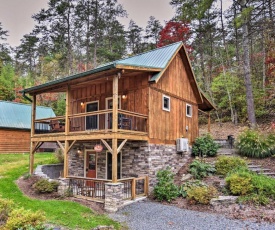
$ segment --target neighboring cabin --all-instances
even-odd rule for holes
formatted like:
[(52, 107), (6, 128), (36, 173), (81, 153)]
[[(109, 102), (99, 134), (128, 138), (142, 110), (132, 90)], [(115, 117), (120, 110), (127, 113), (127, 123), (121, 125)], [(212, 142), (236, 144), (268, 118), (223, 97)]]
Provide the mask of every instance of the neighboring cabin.
[[(156, 182), (156, 174), (158, 170), (163, 169), (170, 165), (175, 173), (185, 164), (187, 159), (186, 154), (179, 154), (176, 150), (176, 138), (186, 137), (191, 145), (199, 134), (198, 127), (198, 109), (208, 112), (214, 108), (199, 90), (191, 66), (190, 62), (182, 42), (178, 42), (170, 45), (100, 66), (94, 69), (23, 90), (23, 95), (29, 94), (33, 101), (33, 111), (35, 115), (36, 101), (36, 96), (45, 93), (66, 92), (66, 116), (50, 119), (33, 120), (32, 127), (40, 123), (48, 123), (51, 128), (50, 132), (42, 134), (32, 129), (32, 136), (31, 140), (32, 148), (30, 173), (33, 172), (33, 155), (40, 143), (47, 142), (57, 142), (64, 152), (64, 177), (69, 178), (73, 185), (79, 184), (79, 180), (88, 181), (84, 187), (90, 187), (90, 192), (81, 195), (96, 197), (105, 201), (105, 209), (117, 209), (111, 206), (120, 203), (113, 200), (117, 198), (116, 192), (123, 196), (128, 185), (131, 190), (130, 197), (135, 198), (137, 181), (141, 181), (144, 185), (150, 184), (150, 189)], [(101, 186), (101, 196), (98, 191), (91, 193)], [(148, 187), (144, 186), (144, 193), (148, 194)]]
[[(0, 153), (15, 153), (30, 152), (30, 142), (31, 120), (31, 104), (24, 104), (6, 101), (0, 101)], [(38, 106), (36, 115), (37, 119), (40, 119), (48, 117), (56, 117), (52, 109), (46, 107)], [(53, 151), (56, 147), (56, 145), (50, 144), (45, 144), (39, 147), (39, 152), (44, 150), (49, 151)]]

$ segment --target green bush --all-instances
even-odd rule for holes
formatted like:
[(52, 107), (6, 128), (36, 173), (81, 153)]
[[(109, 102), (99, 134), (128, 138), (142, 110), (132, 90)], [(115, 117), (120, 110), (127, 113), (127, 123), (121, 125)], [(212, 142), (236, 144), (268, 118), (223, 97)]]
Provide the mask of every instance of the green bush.
[(247, 169), (247, 164), (245, 160), (240, 158), (241, 157), (234, 157), (224, 156), (220, 156), (222, 157), (218, 157), (217, 162), (216, 160), (215, 166), (217, 174), (221, 175), (225, 175), (231, 171), (240, 167), (246, 167)]
[(14, 205), (13, 201), (6, 199), (0, 198), (0, 223), (2, 222), (6, 222), (6, 221), (8, 218), (9, 213), (11, 212), (13, 207), (14, 207)]
[(178, 197), (179, 193), (179, 189), (178, 188), (174, 183), (174, 175), (171, 171), (170, 168), (165, 169), (167, 170), (162, 170), (158, 171), (157, 175), (157, 179), (158, 181), (155, 187), (153, 192), (155, 197), (157, 198), (157, 200), (161, 201), (165, 200), (169, 202), (174, 199)]
[(253, 189), (252, 180), (251, 176), (249, 172), (244, 172), (244, 171), (242, 172), (234, 173), (230, 175), (226, 178), (226, 182), (229, 189), (233, 195), (245, 195), (250, 193)]
[(42, 227), (45, 220), (46, 219), (44, 215), (45, 214), (40, 211), (34, 212), (30, 210), (26, 210), (22, 208), (18, 209), (14, 209), (10, 214), (5, 226), (4, 225), (4, 229), (10, 230), (14, 230), (19, 229), (25, 230), (36, 227), (39, 227), (39, 229), (46, 229)]
[(209, 164), (202, 162), (198, 160), (194, 160), (190, 165), (189, 167), (189, 171), (193, 176), (196, 179), (201, 179), (207, 176), (212, 175), (216, 172), (216, 169), (212, 166)]
[(192, 147), (192, 155), (195, 156), (208, 156), (213, 157), (211, 156), (216, 156), (219, 145), (215, 143), (213, 139), (210, 134), (207, 134), (200, 137), (196, 138), (195, 142)]
[(64, 163), (64, 154), (62, 150), (63, 149), (57, 148), (55, 151), (54, 155), (59, 163)]
[(230, 188), (229, 188), (231, 193), (237, 195), (242, 195), (239, 199), (240, 202), (246, 202), (250, 201), (256, 204), (264, 205), (268, 204), (270, 199), (275, 200), (275, 179), (264, 175), (259, 175), (255, 173), (243, 168), (239, 168), (230, 174), (226, 179), (226, 181)]
[(183, 196), (181, 197), (185, 198), (187, 197), (187, 193), (188, 189), (189, 189), (193, 187), (201, 187), (206, 186), (206, 184), (199, 180), (190, 180), (186, 182), (180, 186), (179, 187), (179, 196)]
[(275, 151), (275, 139), (274, 134), (271, 134), (265, 135), (256, 130), (248, 129), (239, 134), (237, 138), (236, 143), (236, 148), (237, 148), (240, 155), (248, 157), (257, 158), (264, 158), (268, 157), (272, 155), (273, 151)]
[(55, 181), (49, 181), (46, 179), (40, 179), (39, 181), (34, 184), (34, 187), (37, 192), (42, 193), (50, 193), (56, 191), (57, 191), (57, 186), (58, 188), (59, 183)]
[(187, 190), (187, 196), (188, 200), (194, 201), (194, 202), (202, 204), (209, 204), (211, 199), (217, 196), (218, 193), (215, 187), (211, 186), (193, 186)]

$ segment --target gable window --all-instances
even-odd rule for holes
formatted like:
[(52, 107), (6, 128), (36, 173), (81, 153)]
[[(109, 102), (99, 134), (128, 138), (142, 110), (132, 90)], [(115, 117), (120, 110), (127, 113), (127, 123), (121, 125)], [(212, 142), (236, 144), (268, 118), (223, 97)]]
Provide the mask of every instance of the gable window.
[(163, 110), (168, 111), (170, 111), (170, 97), (165, 95), (163, 95), (162, 102), (162, 106)]
[(192, 106), (188, 104), (186, 104), (186, 116), (188, 117), (192, 117)]

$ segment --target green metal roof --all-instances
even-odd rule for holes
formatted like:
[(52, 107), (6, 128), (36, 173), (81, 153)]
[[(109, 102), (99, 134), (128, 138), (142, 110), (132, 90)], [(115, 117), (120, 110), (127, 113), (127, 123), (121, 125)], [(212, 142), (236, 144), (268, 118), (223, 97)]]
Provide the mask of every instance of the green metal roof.
[[(31, 129), (31, 105), (29, 104), (15, 103), (16, 102), (1, 101), (0, 99), (0, 128), (6, 128), (27, 129)], [(36, 119), (41, 119), (50, 117), (54, 117), (56, 116), (52, 109), (52, 108), (40, 106), (36, 106)]]
[(152, 50), (133, 56), (118, 60), (101, 65), (94, 69), (88, 71), (73, 75), (62, 78), (36, 86), (26, 89), (25, 89), (20, 92), (26, 93), (46, 87), (60, 83), (65, 82), (79, 78), (96, 73), (116, 68), (118, 66), (129, 66), (136, 67), (149, 68), (147, 69), (154, 68), (164, 69), (167, 65), (176, 52), (183, 44), (182, 42), (178, 42)]
[(116, 61), (115, 64), (118, 65), (133, 66), (149, 68), (161, 68), (161, 69), (165, 68), (176, 51), (181, 47), (183, 43), (182, 42), (178, 42), (169, 45), (152, 50), (130, 57), (120, 60)]

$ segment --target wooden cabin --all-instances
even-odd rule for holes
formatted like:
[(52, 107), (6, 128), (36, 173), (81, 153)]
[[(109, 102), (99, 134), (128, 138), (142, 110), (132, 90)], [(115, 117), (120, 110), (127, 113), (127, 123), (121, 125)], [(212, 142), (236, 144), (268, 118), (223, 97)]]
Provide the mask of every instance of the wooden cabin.
[[(24, 104), (7, 101), (0, 101), (0, 153), (20, 153), (29, 152), (30, 148), (31, 118), (31, 105)], [(52, 109), (47, 107), (38, 106), (36, 115), (37, 119), (40, 119), (48, 117), (56, 117)], [(57, 146), (50, 143), (46, 143), (39, 147), (38, 151), (54, 151)], [(36, 127), (40, 130), (43, 128), (48, 132), (48, 124), (43, 127)]]
[[(191, 144), (199, 134), (198, 127), (198, 110), (209, 111), (213, 109), (212, 105), (200, 92), (195, 79), (188, 56), (181, 41), (170, 45), (100, 66), (94, 69), (23, 90), (22, 94), (26, 97), (32, 96), (32, 123), (30, 172), (33, 173), (33, 165), (34, 153), (41, 142), (57, 142), (64, 153), (64, 177), (69, 179), (70, 187), (74, 194), (85, 196), (104, 201), (106, 210), (115, 210), (118, 203), (115, 199), (133, 199), (138, 195), (146, 195), (156, 182), (156, 174), (158, 170), (163, 169), (169, 166), (176, 172), (186, 163), (188, 154), (177, 153), (175, 140), (184, 136)], [(62, 92), (66, 93), (66, 114), (62, 117), (39, 119), (34, 119), (36, 112), (36, 98), (38, 94)], [(37, 132), (34, 128), (37, 124), (48, 122), (50, 129), (48, 133)]]

